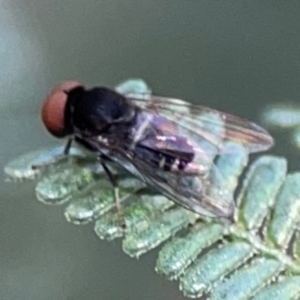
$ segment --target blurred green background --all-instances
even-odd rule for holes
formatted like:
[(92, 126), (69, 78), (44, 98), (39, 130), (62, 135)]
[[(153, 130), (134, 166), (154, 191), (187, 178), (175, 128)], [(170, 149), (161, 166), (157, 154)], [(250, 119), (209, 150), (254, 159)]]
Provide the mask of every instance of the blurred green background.
[[(121, 81), (133, 77), (140, 77), (146, 80), (157, 94), (182, 98), (243, 116), (257, 121), (262, 108), (268, 103), (290, 101), (300, 102), (300, 3), (296, 1), (256, 1), (144, 0), (108, 1), (52, 0), (1, 0), (0, 5), (0, 82), (1, 168), (11, 159), (25, 152), (58, 143), (46, 133), (39, 119), (39, 111), (43, 98), (52, 86), (63, 79), (76, 78), (89, 85), (107, 85), (112, 87)], [(66, 222), (60, 207), (48, 207), (37, 202), (34, 195), (34, 183), (16, 184), (6, 184), (1, 173), (0, 184), (0, 261), (0, 299), (7, 300), (87, 299), (92, 300), (185, 299), (178, 290), (177, 283), (170, 282), (156, 275), (153, 269), (156, 255), (154, 251), (137, 262), (122, 253), (119, 241), (110, 243), (100, 241), (93, 232), (92, 226), (74, 226)], [(286, 155), (295, 167), (299, 167), (297, 154), (283, 138), (272, 151)]]

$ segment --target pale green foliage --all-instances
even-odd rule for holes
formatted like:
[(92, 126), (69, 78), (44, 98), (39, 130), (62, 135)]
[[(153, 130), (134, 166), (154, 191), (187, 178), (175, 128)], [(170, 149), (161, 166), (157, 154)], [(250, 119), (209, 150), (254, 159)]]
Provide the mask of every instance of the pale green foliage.
[[(115, 209), (110, 184), (102, 170), (93, 164), (91, 158), (86, 158), (79, 152), (74, 151), (70, 159), (64, 159), (44, 168), (39, 177), (36, 187), (37, 198), (48, 204), (66, 204), (65, 213), (67, 220), (76, 224), (83, 224), (95, 220), (95, 232), (102, 239), (110, 240), (123, 237), (123, 251), (133, 257), (137, 257), (160, 245), (164, 241), (169, 240), (160, 250), (155, 269), (160, 274), (172, 280), (179, 280), (180, 288), (186, 296), (197, 297), (208, 293), (212, 299), (249, 299), (254, 295), (259, 299), (297, 299), (300, 295), (300, 285), (299, 240), (296, 228), (300, 214), (300, 173), (286, 174), (287, 164), (285, 159), (273, 156), (262, 156), (253, 163), (247, 172), (237, 198), (238, 208), (235, 224), (219, 220), (200, 219), (200, 216), (178, 207), (161, 195), (152, 193), (140, 182), (126, 173), (120, 173), (119, 178), (127, 227), (125, 237), (120, 227), (118, 216)], [(240, 145), (240, 155), (221, 155), (217, 162), (218, 167), (226, 177), (230, 189), (234, 192), (247, 158), (246, 153)], [(32, 179), (29, 169), (35, 162), (32, 155), (25, 155), (8, 164), (4, 171), (11, 180)], [(39, 154), (45, 157), (55, 150), (43, 151)], [(293, 255), (287, 253), (288, 246), (293, 251)], [(38, 152), (34, 152), (36, 158), (41, 159)], [(293, 233), (296, 233), (295, 239), (291, 242)], [(228, 147), (238, 146), (229, 143)]]
[[(285, 158), (263, 155), (257, 158), (245, 172), (249, 157), (246, 149), (241, 145), (227, 142), (224, 151), (215, 162), (223, 177), (228, 191), (236, 194), (237, 210), (234, 223), (225, 220), (207, 219), (177, 206), (162, 195), (153, 193), (141, 182), (114, 165), (110, 166), (118, 176), (127, 228), (125, 234), (121, 229), (115, 207), (111, 187), (103, 171), (98, 165), (94, 157), (89, 157), (77, 149), (73, 149), (68, 159), (52, 160), (62, 152), (62, 147), (48, 150), (36, 151), (18, 158), (7, 165), (4, 171), (10, 180), (21, 180), (37, 178), (36, 192), (38, 200), (48, 204), (65, 204), (65, 215), (67, 220), (75, 224), (84, 224), (95, 221), (94, 229), (99, 238), (106, 240), (121, 238), (124, 252), (132, 257), (138, 257), (167, 241), (160, 249), (155, 268), (158, 273), (170, 280), (178, 280), (180, 288), (186, 297), (196, 298), (206, 294), (210, 299), (225, 299), (232, 300), (247, 299), (286, 300), (300, 298), (300, 239), (297, 228), (300, 218), (300, 173), (287, 174), (287, 162)], [(43, 165), (33, 171), (31, 165)], [(246, 174), (242, 180), (242, 172)]]
[(261, 119), (264, 124), (269, 128), (273, 128), (279, 130), (284, 130), (288, 132), (286, 134), (290, 135), (291, 143), (299, 149), (300, 147), (300, 108), (299, 103), (290, 103), (286, 102), (271, 105), (267, 106), (261, 113)]

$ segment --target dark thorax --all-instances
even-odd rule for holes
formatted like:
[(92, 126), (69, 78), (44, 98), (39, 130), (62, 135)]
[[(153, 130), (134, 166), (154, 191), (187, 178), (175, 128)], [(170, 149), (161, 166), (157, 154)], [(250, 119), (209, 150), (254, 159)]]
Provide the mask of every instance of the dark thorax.
[(130, 139), (131, 129), (134, 125), (138, 108), (132, 105), (128, 102), (127, 98), (114, 91), (107, 88), (96, 88), (89, 90), (87, 90), (82, 87), (78, 87), (68, 93), (68, 100), (65, 120), (68, 122), (65, 125), (69, 132), (75, 134), (76, 140), (84, 140), (80, 143), (88, 148), (92, 148), (87, 146), (98, 137), (105, 141), (107, 145), (114, 148), (118, 147), (122, 147), (121, 143), (130, 143)]

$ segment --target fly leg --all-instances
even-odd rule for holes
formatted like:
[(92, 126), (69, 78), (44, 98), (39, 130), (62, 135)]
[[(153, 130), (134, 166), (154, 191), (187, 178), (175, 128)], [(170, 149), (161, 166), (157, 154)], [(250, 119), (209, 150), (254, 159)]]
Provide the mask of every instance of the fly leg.
[(68, 155), (73, 141), (73, 138), (69, 138), (65, 146), (63, 154), (66, 155)]
[(54, 164), (60, 160), (68, 156), (73, 140), (73, 138), (69, 138), (66, 144), (62, 153), (54, 156), (50, 159), (41, 163), (32, 165), (31, 168), (34, 170), (42, 170), (48, 166)]
[(118, 214), (120, 225), (123, 231), (124, 230), (126, 229), (126, 224), (123, 210), (121, 202), (119, 195), (119, 189), (116, 178), (114, 176), (111, 172), (110, 170), (105, 163), (105, 159), (106, 157), (105, 155), (101, 155), (100, 157), (100, 161), (102, 166), (110, 181), (113, 187), (114, 199), (115, 201)]

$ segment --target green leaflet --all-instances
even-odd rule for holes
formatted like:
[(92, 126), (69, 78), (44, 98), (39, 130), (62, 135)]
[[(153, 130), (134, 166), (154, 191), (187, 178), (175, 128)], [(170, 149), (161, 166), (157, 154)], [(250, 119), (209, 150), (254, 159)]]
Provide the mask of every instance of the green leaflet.
[(156, 271), (160, 274), (170, 279), (177, 279), (180, 275), (184, 273), (186, 269), (208, 245), (210, 245), (220, 239), (220, 238), (224, 233), (224, 227), (220, 224), (211, 223), (209, 224), (198, 223), (190, 229), (187, 235), (183, 237), (176, 237), (171, 241), (164, 246), (160, 252), (157, 260), (156, 267)]
[(254, 248), (248, 243), (241, 241), (236, 241), (221, 246), (216, 249), (212, 249), (207, 253), (201, 256), (183, 275), (180, 279), (180, 288), (186, 296), (194, 298), (200, 296), (205, 292), (210, 291), (217, 280), (224, 277), (233, 270), (234, 270), (253, 254)]

